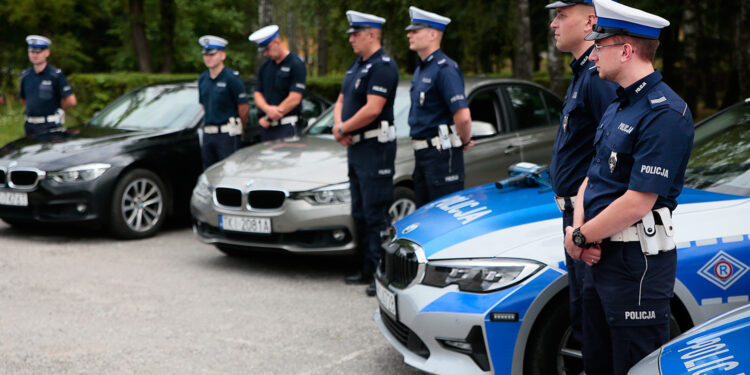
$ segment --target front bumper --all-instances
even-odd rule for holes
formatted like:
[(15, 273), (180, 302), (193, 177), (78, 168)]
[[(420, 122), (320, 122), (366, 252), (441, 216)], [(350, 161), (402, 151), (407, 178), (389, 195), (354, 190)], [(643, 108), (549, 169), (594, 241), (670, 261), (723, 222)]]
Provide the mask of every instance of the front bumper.
[(108, 214), (116, 177), (115, 172), (110, 170), (98, 178), (92, 181), (63, 184), (47, 179), (41, 180), (37, 186), (32, 189), (15, 189), (7, 187), (0, 187), (0, 192), (27, 194), (28, 199), (28, 206), (22, 206), (0, 205), (0, 218), (21, 222), (58, 223), (79, 223), (96, 224)]
[[(267, 210), (229, 209), (218, 207), (209, 199), (205, 199), (193, 194), (191, 201), (194, 234), (203, 242), (208, 244), (229, 246), (236, 249), (261, 250), (278, 250), (298, 253), (341, 254), (353, 253), (356, 248), (355, 230), (349, 204), (312, 205), (302, 200), (287, 199), (279, 209)], [(219, 227), (219, 215), (231, 215), (271, 219), (271, 234), (237, 232), (224, 230)]]

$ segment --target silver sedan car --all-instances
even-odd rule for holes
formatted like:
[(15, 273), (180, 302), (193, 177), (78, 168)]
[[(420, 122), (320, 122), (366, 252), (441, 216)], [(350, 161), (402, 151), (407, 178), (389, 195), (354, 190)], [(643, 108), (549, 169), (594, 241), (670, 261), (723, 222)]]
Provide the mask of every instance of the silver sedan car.
[[(191, 205), (195, 233), (201, 241), (214, 245), (227, 255), (236, 255), (247, 250), (282, 250), (301, 253), (351, 253), (356, 249), (355, 226), (351, 216), (346, 149), (335, 141), (331, 133), (333, 113), (329, 110), (304, 130), (303, 136), (259, 144), (239, 150), (228, 158), (212, 166), (200, 176), (192, 194)], [(465, 82), (472, 119), (472, 136), (476, 145), (465, 154), (466, 187), (488, 183), (507, 176), (509, 165), (523, 161), (547, 165), (550, 160), (562, 103), (558, 97), (547, 89), (527, 81), (506, 79), (469, 78)], [(392, 220), (397, 220), (414, 211), (412, 172), (415, 165), (407, 121), (410, 104), (409, 81), (402, 81), (397, 90), (394, 111), (398, 145), (394, 181), (394, 201), (390, 209)]]

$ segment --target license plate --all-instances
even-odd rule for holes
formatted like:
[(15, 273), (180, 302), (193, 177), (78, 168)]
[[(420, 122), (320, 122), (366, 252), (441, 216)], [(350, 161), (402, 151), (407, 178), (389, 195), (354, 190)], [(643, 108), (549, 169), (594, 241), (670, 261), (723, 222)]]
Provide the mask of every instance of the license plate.
[(5, 192), (0, 192), (0, 205), (17, 206), (28, 206), (28, 197), (27, 193)]
[(376, 295), (380, 305), (381, 309), (387, 313), (396, 320), (397, 318), (397, 314), (396, 295), (385, 287), (380, 281), (376, 279)]
[(270, 218), (258, 218), (237, 216), (225, 215), (219, 215), (219, 224), (220, 228), (226, 230), (253, 233), (261, 233), (268, 234), (272, 233), (271, 228), (271, 222)]

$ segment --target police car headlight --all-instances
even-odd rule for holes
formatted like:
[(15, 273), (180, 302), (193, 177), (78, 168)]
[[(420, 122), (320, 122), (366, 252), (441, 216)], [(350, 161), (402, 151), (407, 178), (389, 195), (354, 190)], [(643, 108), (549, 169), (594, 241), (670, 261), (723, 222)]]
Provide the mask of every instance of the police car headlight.
[(323, 205), (349, 203), (350, 201), (350, 197), (349, 182), (346, 183), (336, 184), (313, 190), (294, 194), (293, 197), (297, 199), (303, 199), (309, 203), (315, 205)]
[(201, 174), (194, 188), (193, 193), (196, 196), (205, 199), (209, 199), (211, 196), (211, 187), (209, 183), (208, 179), (205, 174)]
[(46, 176), (59, 183), (69, 183), (91, 181), (101, 176), (105, 171), (111, 167), (111, 164), (99, 163), (95, 163), (93, 164), (88, 164), (71, 167), (60, 171), (52, 172), (48, 172)]
[(544, 264), (531, 260), (503, 258), (496, 258), (486, 259), (463, 259), (431, 261), (427, 263), (422, 284), (439, 287), (444, 287), (454, 284), (458, 286), (459, 290), (469, 292), (492, 292), (518, 284), (542, 269)]

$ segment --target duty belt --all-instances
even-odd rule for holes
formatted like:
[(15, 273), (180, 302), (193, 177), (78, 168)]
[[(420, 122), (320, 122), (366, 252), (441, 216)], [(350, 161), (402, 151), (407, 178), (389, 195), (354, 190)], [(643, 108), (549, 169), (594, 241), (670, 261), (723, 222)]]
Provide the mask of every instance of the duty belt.
[(44, 116), (26, 116), (26, 122), (30, 123), (31, 124), (54, 123), (58, 123), (60, 121), (60, 117), (57, 113), (52, 115)]
[(205, 125), (207, 126), (203, 126), (203, 131), (206, 135), (207, 134), (228, 133), (229, 131), (230, 126), (228, 125)]
[(379, 128), (368, 130), (362, 133), (351, 135), (352, 144), (356, 144), (360, 142), (368, 139), (377, 138), (379, 135), (382, 127), (386, 127), (393, 126), (390, 122), (386, 121), (381, 121)]
[[(440, 151), (443, 147), (439, 135), (431, 138), (425, 139), (412, 139), (412, 148), (416, 151), (422, 150), (430, 147), (434, 147)], [(451, 148), (457, 148), (462, 147), (461, 139), (458, 135), (456, 130), (455, 125), (450, 125), (442, 124), (437, 127), (444, 126), (450, 126), (450, 136)]]
[(565, 206), (566, 200), (570, 202), (570, 204), (572, 209), (575, 204), (576, 200), (576, 196), (564, 197), (555, 195), (555, 201), (557, 205), (559, 210), (562, 212), (565, 210)]
[(297, 115), (290, 115), (292, 116), (287, 116), (280, 119), (281, 120), (271, 122), (269, 126), (273, 127), (281, 125), (292, 125), (297, 123), (299, 118)]

